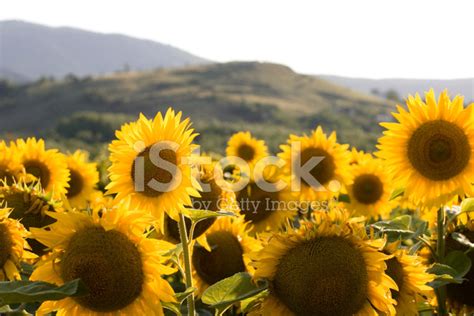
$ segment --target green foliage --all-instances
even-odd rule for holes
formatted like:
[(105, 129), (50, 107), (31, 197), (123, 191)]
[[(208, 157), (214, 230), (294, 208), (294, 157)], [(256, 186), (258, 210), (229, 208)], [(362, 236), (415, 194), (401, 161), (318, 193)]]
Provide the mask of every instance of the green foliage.
[(395, 200), (395, 199), (404, 195), (405, 189), (403, 188), (399, 188), (395, 190), (394, 190), (391, 195), (390, 197), (390, 201)]
[(225, 279), (211, 286), (203, 293), (202, 300), (204, 303), (209, 305), (219, 311), (220, 315), (222, 313), (234, 304), (241, 301), (252, 297), (267, 289), (267, 285), (258, 285), (252, 282), (251, 276), (247, 273), (238, 273), (233, 276)]
[(474, 243), (469, 240), (464, 234), (456, 232), (453, 232), (451, 235), (452, 238), (456, 241), (462, 245), (467, 247), (471, 249), (474, 249)]
[(461, 204), (461, 212), (474, 212), (474, 198), (467, 198), (463, 200)]
[(189, 116), (200, 135), (198, 140), (205, 151), (213, 151), (223, 154), (227, 139), (236, 131), (247, 130), (266, 141), (273, 152), (277, 152), (279, 144), (284, 143), (290, 133), (308, 133), (318, 125), (322, 125), (327, 131), (337, 130), (340, 141), (347, 142), (366, 150), (372, 150), (381, 129), (377, 123), (390, 114), (390, 104), (378, 98), (357, 93), (311, 76), (298, 75), (286, 67), (272, 64), (248, 63), (230, 63), (180, 69), (140, 73), (118, 73), (104, 78), (78, 78), (71, 76), (62, 81), (42, 80), (28, 85), (8, 87), (8, 97), (0, 97), (0, 108), (9, 109), (0, 116), (0, 134), (14, 132), (20, 136), (41, 136), (53, 139), (64, 148), (84, 147), (96, 151), (93, 147), (101, 147), (114, 138), (114, 132), (122, 123), (136, 119), (141, 111), (149, 117), (170, 107), (183, 111), (184, 116)]
[(389, 242), (393, 242), (393, 241), (410, 239), (415, 237), (416, 233), (412, 228), (412, 220), (411, 216), (407, 215), (401, 215), (403, 216), (396, 217), (391, 220), (377, 222), (371, 225), (372, 229), (373, 227), (377, 233), (382, 235), (386, 235)]
[(96, 142), (94, 143), (108, 142), (115, 137), (115, 130), (119, 129), (122, 124), (135, 118), (129, 115), (110, 113), (84, 112), (77, 112), (72, 115), (61, 119), (56, 126), (55, 131), (57, 134), (64, 138), (71, 138), (80, 140), (86, 142)]
[(23, 281), (7, 282), (0, 282), (0, 306), (23, 303), (40, 302), (51, 300), (60, 300), (68, 297), (85, 295), (87, 294), (87, 290), (84, 284), (79, 280), (74, 280), (61, 286), (58, 286), (44, 282)]
[(183, 215), (191, 219), (193, 223), (197, 223), (204, 220), (211, 218), (213, 218), (225, 216), (235, 216), (235, 214), (231, 212), (221, 211), (216, 212), (214, 211), (195, 209), (190, 209), (186, 208), (182, 210)]

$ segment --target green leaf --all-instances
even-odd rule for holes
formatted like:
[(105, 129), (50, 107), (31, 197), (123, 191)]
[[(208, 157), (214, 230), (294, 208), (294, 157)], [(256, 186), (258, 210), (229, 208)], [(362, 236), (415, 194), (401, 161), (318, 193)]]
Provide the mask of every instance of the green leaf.
[(241, 312), (244, 314), (247, 314), (252, 308), (258, 304), (258, 302), (269, 294), (268, 290), (265, 290), (249, 298), (242, 300), (240, 303)]
[(392, 220), (386, 221), (380, 221), (373, 224), (373, 226), (374, 226), (382, 228), (399, 229), (404, 229), (406, 230), (410, 229), (412, 219), (410, 215), (404, 215), (393, 218)]
[(417, 227), (417, 228), (412, 238), (417, 238), (417, 237), (425, 235), (428, 231), (429, 226), (428, 222), (417, 219), (412, 224), (413, 227)]
[(418, 241), (418, 242), (414, 244), (414, 245), (409, 248), (409, 254), (412, 255), (416, 254), (424, 245), (425, 244), (421, 241)]
[(411, 216), (407, 215), (403, 215), (388, 221), (380, 221), (375, 223), (371, 225), (373, 228), (386, 235), (387, 235), (388, 241), (392, 242), (398, 240), (405, 240), (413, 237), (416, 233), (410, 229), (411, 223)]
[(177, 293), (175, 295), (177, 302), (162, 302), (163, 307), (168, 310), (172, 312), (176, 315), (182, 315), (181, 308), (182, 303), (197, 289), (193, 287), (190, 287), (183, 292)]
[(432, 306), (427, 302), (418, 302), (417, 305), (418, 315), (421, 316), (433, 316), (435, 308)]
[(461, 204), (461, 212), (474, 212), (474, 198), (467, 198), (463, 200)]
[(182, 314), (180, 308), (180, 304), (175, 302), (161, 302), (161, 303), (163, 307), (164, 308), (171, 311), (172, 312), (176, 315), (181, 316)]
[(15, 304), (37, 302), (41, 302), (51, 300), (60, 300), (69, 297), (86, 295), (89, 292), (83, 282), (77, 279), (60, 286), (56, 286), (56, 285), (44, 282), (23, 281), (5, 282), (0, 282), (0, 306)]
[(176, 299), (181, 303), (185, 300), (191, 295), (195, 292), (196, 288), (192, 287), (189, 288), (184, 291), (185, 292), (177, 293), (175, 295)]
[(257, 285), (252, 282), (251, 276), (247, 273), (238, 273), (233, 276), (218, 282), (207, 289), (203, 294), (202, 301), (210, 306), (222, 311), (233, 305), (235, 303), (258, 294), (266, 289), (268, 285)]
[(460, 251), (452, 251), (448, 253), (443, 261), (444, 263), (454, 269), (457, 273), (457, 274), (453, 276), (457, 278), (462, 278), (468, 273), (470, 269), (472, 264), (470, 259), (464, 252)]
[(405, 189), (406, 188), (399, 188), (395, 190), (394, 190), (391, 195), (390, 197), (390, 201), (391, 201), (395, 199), (404, 195)]
[(3, 306), (0, 306), (0, 315), (2, 315), (10, 312), (13, 310), (7, 305)]
[(340, 201), (338, 202), (350, 203), (350, 196), (347, 194), (340, 194), (338, 200)]
[(168, 251), (164, 254), (164, 256), (169, 257), (174, 257), (172, 256), (178, 257), (180, 256), (183, 250), (182, 244), (180, 243), (181, 244), (177, 244), (176, 247)]
[(31, 275), (34, 269), (34, 266), (32, 264), (24, 263), (26, 262), (22, 262), (20, 263), (21, 267), (21, 272), (27, 275)]
[(463, 245), (474, 249), (474, 243), (473, 243), (464, 235), (460, 233), (456, 232), (455, 232), (451, 234), (451, 236), (454, 240)]
[(216, 212), (214, 211), (205, 210), (193, 209), (188, 209), (186, 208), (182, 210), (183, 216), (184, 214), (187, 218), (191, 219), (191, 221), (196, 223), (209, 218), (214, 218), (224, 216), (235, 216), (235, 213), (231, 212), (221, 211)]
[(460, 284), (464, 281), (464, 279), (457, 277), (458, 273), (455, 269), (448, 265), (436, 263), (426, 271), (437, 276), (436, 279), (428, 284), (435, 289), (440, 287), (451, 283)]

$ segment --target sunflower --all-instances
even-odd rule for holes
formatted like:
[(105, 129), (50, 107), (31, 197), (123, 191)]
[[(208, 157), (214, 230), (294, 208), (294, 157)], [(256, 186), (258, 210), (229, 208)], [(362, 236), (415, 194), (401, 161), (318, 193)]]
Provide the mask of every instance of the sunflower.
[(67, 157), (67, 165), (70, 172), (70, 178), (69, 185), (66, 196), (69, 202), (72, 207), (85, 208), (90, 201), (95, 190), (95, 188), (99, 180), (99, 175), (96, 163), (88, 163), (88, 153), (78, 150)]
[[(341, 145), (337, 143), (336, 133), (334, 132), (328, 137), (323, 131), (320, 126), (310, 135), (301, 136), (291, 135), (287, 144), (281, 146), (282, 151), (279, 155), (286, 163), (286, 167), (287, 173), (291, 173), (293, 178), (293, 187), (296, 179), (296, 181), (301, 180), (300, 192), (300, 200), (305, 202), (319, 200), (325, 200), (338, 194), (342, 187), (349, 184), (350, 178), (349, 168), (350, 162), (350, 157), (347, 145)], [(301, 168), (312, 159), (316, 161), (321, 160), (318, 164), (309, 171), (312, 179), (306, 179), (302, 173)]]
[(192, 205), (191, 196), (199, 196), (194, 184), (190, 166), (186, 161), (190, 156), (195, 147), (192, 142), (196, 135), (190, 127), (189, 119), (181, 120), (181, 111), (177, 114), (170, 108), (164, 117), (159, 112), (152, 121), (143, 115), (135, 122), (123, 125), (120, 131), (116, 133), (117, 139), (109, 146), (111, 165), (109, 169), (111, 182), (107, 187), (108, 194), (117, 194), (116, 198), (120, 200), (129, 197), (135, 208), (151, 212), (163, 226), (163, 217), (165, 212), (172, 218), (177, 220), (179, 209), (184, 205)]
[(103, 209), (112, 209), (114, 208), (123, 201), (118, 201), (116, 200), (112, 197), (104, 194), (102, 191), (97, 190), (92, 193), (90, 200), (89, 207), (90, 209), (99, 211)]
[[(222, 175), (222, 170), (219, 164), (214, 162), (206, 165), (200, 165), (199, 179), (201, 182), (202, 190), (200, 193), (201, 197), (192, 198), (192, 205), (193, 209), (206, 210), (217, 212), (219, 211), (232, 212), (238, 213), (238, 205), (235, 197), (235, 193), (231, 191), (227, 182), (215, 177), (215, 173)], [(174, 243), (180, 243), (179, 226), (177, 221), (165, 215), (165, 221), (163, 238)], [(215, 222), (216, 217), (203, 220), (197, 223), (193, 233), (193, 239), (197, 239), (199, 242), (203, 240), (198, 237), (203, 236), (204, 232)], [(192, 224), (190, 219), (186, 218), (185, 222), (189, 236), (190, 229)]]
[(51, 192), (55, 197), (59, 197), (67, 192), (69, 177), (69, 171), (67, 168), (66, 157), (55, 149), (46, 150), (44, 141), (42, 139), (38, 140), (34, 138), (28, 138), (26, 141), (22, 139), (17, 140), (16, 144), (12, 144), (14, 150), (18, 151), (21, 163), (24, 167), (27, 174), (31, 175), (40, 182), (43, 189), (47, 192)]
[(379, 141), (379, 149), (378, 156), (387, 160), (387, 167), (392, 174), (396, 183), (401, 187), (405, 188), (407, 194), (418, 204), (431, 205), (437, 207), (449, 201), (456, 195), (473, 195), (473, 191), (471, 183), (474, 176), (474, 126), (473, 105), (466, 109), (463, 108), (463, 97), (457, 96), (451, 101), (448, 96), (447, 92), (442, 92), (437, 102), (433, 90), (427, 93), (424, 102), (417, 94), (415, 97), (409, 96), (407, 101), (408, 111), (398, 105), (398, 113), (393, 114), (398, 121), (397, 123), (382, 123), (381, 125), (387, 129)]
[(367, 153), (362, 150), (358, 150), (357, 148), (353, 147), (352, 148), (350, 153), (351, 157), (350, 160), (350, 164), (353, 165), (358, 164), (360, 160), (361, 161), (368, 159), (373, 158), (373, 156), (371, 153)]
[(27, 251), (28, 245), (25, 240), (28, 234), (23, 225), (16, 220), (8, 218), (11, 209), (4, 208), (0, 208), (0, 281), (11, 280), (20, 280), (19, 270), (20, 262), (24, 259), (32, 259), (36, 257)]
[(255, 181), (251, 181), (241, 190), (236, 195), (239, 206), (240, 212), (243, 216), (245, 222), (249, 223), (252, 233), (258, 233), (271, 230), (277, 231), (283, 227), (292, 219), (297, 215), (298, 207), (299, 202), (295, 193), (291, 192), (288, 177), (283, 174), (275, 165), (265, 167), (261, 179), (255, 179)]
[(249, 166), (251, 168), (261, 159), (268, 156), (268, 149), (263, 140), (259, 140), (253, 137), (249, 131), (245, 132), (239, 132), (235, 134), (229, 139), (228, 144), (226, 150), (226, 155), (230, 157), (238, 157), (244, 160)]
[(353, 178), (352, 184), (348, 186), (348, 191), (351, 202), (347, 204), (347, 208), (359, 215), (376, 218), (377, 219), (380, 215), (383, 219), (389, 216), (392, 209), (393, 203), (389, 202), (393, 189), (391, 179), (382, 160), (371, 158), (361, 159), (358, 164), (351, 166)]
[(143, 232), (146, 230), (153, 218), (146, 213), (138, 211), (130, 211), (126, 203), (122, 203), (117, 209), (102, 212), (101, 218), (97, 212), (90, 214), (73, 211), (47, 214), (57, 220), (49, 229), (31, 229), (33, 236), (53, 250), (51, 254), (43, 257), (36, 267), (30, 279), (44, 281), (59, 285), (78, 278), (82, 280), (90, 291), (88, 295), (55, 301), (44, 302), (37, 310), (40, 315), (56, 311), (61, 315), (133, 315), (163, 315), (162, 302), (175, 302), (174, 292), (169, 283), (160, 276), (176, 272), (165, 264), (167, 257), (163, 255), (175, 245), (153, 239), (147, 239)]
[(264, 279), (269, 282), (269, 294), (253, 313), (259, 315), (377, 315), (377, 311), (394, 315), (394, 301), (391, 297), (390, 290), (398, 288), (393, 280), (385, 274), (387, 260), (391, 257), (380, 252), (386, 242), (382, 240), (369, 239), (363, 226), (348, 219), (345, 213), (333, 210), (329, 213), (321, 212), (317, 214), (315, 222), (303, 222), (299, 230), (290, 229), (286, 232), (273, 234), (267, 241), (260, 252), (252, 254), (255, 269), (254, 281)]
[(22, 167), (20, 163), (19, 158), (16, 151), (6, 145), (5, 141), (0, 141), (0, 181), (6, 181), (7, 184), (11, 184), (18, 180), (22, 172)]
[(427, 301), (432, 294), (433, 289), (426, 284), (434, 280), (434, 275), (430, 274), (426, 272), (427, 268), (422, 261), (417, 255), (411, 255), (404, 249), (399, 249), (399, 241), (385, 246), (384, 252), (394, 256), (387, 261), (387, 267), (386, 274), (394, 280), (397, 284), (398, 290), (392, 290), (392, 297), (397, 301), (396, 310), (398, 315), (418, 315), (418, 303)]
[(192, 254), (193, 279), (199, 296), (211, 285), (217, 282), (233, 275), (239, 272), (253, 272), (248, 254), (260, 250), (260, 245), (257, 240), (249, 236), (246, 224), (240, 218), (220, 217), (205, 233), (205, 244), (195, 243)]
[[(28, 185), (23, 182), (19, 182), (10, 186), (4, 185), (0, 187), (0, 205), (4, 204), (11, 209), (11, 213), (9, 217), (16, 220), (19, 220), (26, 229), (30, 229), (32, 227), (44, 227), (55, 222), (55, 219), (47, 215), (47, 211), (62, 211), (62, 207), (61, 203), (45, 195), (39, 184), (33, 185), (32, 184)], [(46, 250), (46, 246), (33, 239), (27, 239), (30, 246), (33, 252), (38, 255), (42, 255)]]
[[(472, 315), (474, 312), (474, 302), (472, 298), (474, 297), (474, 264), (473, 264), (468, 272), (464, 277), (464, 280), (462, 284), (451, 284), (447, 285), (447, 294), (449, 307), (452, 313), (456, 315)], [(472, 243), (474, 243), (474, 213), (464, 213), (459, 216), (456, 224), (449, 228), (449, 234), (446, 239), (446, 244), (447, 254), (451, 251), (461, 251), (465, 252), (469, 250), (468, 246), (463, 245), (452, 238), (452, 233), (456, 232), (462, 234)], [(474, 251), (470, 250), (467, 254), (472, 262), (474, 263)]]

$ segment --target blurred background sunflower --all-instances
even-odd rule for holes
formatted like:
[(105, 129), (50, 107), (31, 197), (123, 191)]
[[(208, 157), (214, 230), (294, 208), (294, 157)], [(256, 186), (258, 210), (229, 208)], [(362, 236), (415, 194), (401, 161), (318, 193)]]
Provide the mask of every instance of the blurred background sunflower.
[[(238, 205), (236, 201), (235, 194), (230, 188), (228, 183), (222, 178), (223, 172), (219, 164), (213, 162), (210, 164), (201, 164), (199, 167), (199, 180), (201, 184), (202, 191), (199, 192), (201, 196), (192, 198), (192, 209), (207, 210), (215, 212), (221, 211), (226, 212), (233, 212), (237, 213), (238, 209)], [(171, 242), (176, 243), (180, 243), (179, 226), (177, 221), (165, 215), (165, 221), (163, 237)], [(196, 224), (192, 238), (202, 242), (201, 237), (204, 233), (215, 221), (217, 217), (212, 217), (201, 221)], [(187, 230), (189, 237), (190, 229), (192, 224), (190, 218), (185, 219)], [(217, 179), (216, 174), (220, 176)]]
[(364, 161), (367, 159), (373, 158), (373, 156), (371, 153), (367, 153), (362, 150), (357, 149), (356, 147), (352, 147), (350, 153), (351, 156), (350, 161), (350, 165), (354, 165), (359, 163), (360, 161)]
[(391, 289), (392, 297), (397, 301), (396, 310), (397, 315), (418, 315), (418, 308), (419, 304), (427, 301), (433, 298), (434, 293), (433, 288), (427, 284), (434, 280), (435, 276), (427, 272), (427, 267), (416, 254), (411, 254), (405, 249), (400, 248), (400, 241), (385, 245), (384, 253), (394, 256), (386, 261), (387, 265), (386, 274), (394, 280), (398, 286), (398, 290)]
[(249, 226), (253, 234), (268, 231), (278, 231), (282, 228), (297, 215), (298, 195), (291, 190), (289, 177), (282, 172), (282, 170), (274, 165), (270, 165), (265, 168), (259, 178), (252, 180), (241, 190), (236, 193), (237, 201), (239, 204), (240, 214), (243, 215), (244, 220)]
[(72, 154), (67, 156), (67, 166), (70, 172), (70, 179), (68, 183), (69, 184), (66, 195), (69, 203), (72, 207), (85, 208), (90, 201), (96, 190), (96, 187), (99, 181), (99, 175), (96, 163), (92, 163), (88, 161), (88, 153), (78, 150)]
[(226, 155), (230, 157), (238, 157), (242, 159), (249, 165), (251, 170), (259, 160), (267, 156), (268, 156), (268, 149), (264, 141), (253, 137), (251, 133), (247, 131), (248, 132), (239, 132), (235, 134), (229, 139), (226, 150)]
[(0, 281), (11, 280), (19, 280), (20, 276), (19, 272), (20, 268), (20, 262), (23, 260), (33, 259), (37, 257), (28, 251), (29, 247), (25, 239), (29, 234), (19, 221), (9, 218), (8, 217), (11, 211), (9, 208), (0, 208)]
[(13, 147), (19, 156), (20, 162), (23, 166), (27, 174), (32, 175), (35, 179), (41, 183), (41, 187), (47, 192), (52, 193), (55, 197), (59, 197), (67, 192), (68, 184), (70, 176), (69, 172), (67, 168), (66, 157), (56, 149), (46, 149), (44, 141), (42, 139), (28, 138), (26, 141), (22, 139), (18, 139)]
[(371, 218), (378, 219), (379, 217), (386, 218), (389, 216), (392, 209), (395, 205), (390, 199), (393, 189), (393, 187), (390, 174), (387, 171), (383, 160), (379, 159), (364, 157), (366, 158), (359, 158), (358, 163), (351, 166), (351, 172), (353, 179), (347, 189), (350, 199), (350, 203), (346, 203), (348, 209), (354, 212), (358, 215), (362, 215)]
[[(63, 212), (62, 202), (54, 199), (43, 191), (39, 184), (26, 184), (22, 181), (9, 186), (6, 185), (0, 186), (0, 204), (4, 204), (11, 209), (10, 218), (20, 221), (28, 231), (31, 227), (44, 227), (56, 222), (54, 218), (49, 216), (46, 212)], [(33, 252), (38, 255), (43, 255), (47, 250), (45, 245), (32, 238), (27, 238), (28, 242)]]
[(202, 244), (196, 243), (193, 248), (192, 255), (193, 279), (199, 297), (208, 287), (239, 272), (252, 272), (253, 268), (250, 264), (249, 254), (260, 249), (260, 245), (259, 241), (248, 235), (248, 228), (241, 218), (221, 217), (205, 232), (205, 239)]
[(14, 181), (18, 181), (22, 172), (23, 167), (20, 162), (17, 151), (9, 147), (4, 141), (0, 141), (0, 181), (5, 181), (9, 185), (13, 183)]
[[(320, 126), (309, 135), (299, 136), (291, 135), (286, 144), (281, 146), (282, 151), (278, 156), (286, 162), (286, 170), (290, 175), (294, 169), (295, 173), (291, 177), (301, 179), (300, 196), (300, 201), (309, 201), (324, 200), (338, 195), (343, 186), (349, 184), (350, 180), (350, 155), (348, 151), (348, 145), (341, 145), (337, 143), (336, 132), (331, 133), (329, 137), (325, 134)], [(301, 178), (300, 169), (305, 164), (312, 158), (318, 159), (315, 161), (320, 161), (315, 167), (310, 170), (310, 174), (319, 183), (312, 183), (305, 178)], [(294, 149), (292, 153), (292, 146)]]

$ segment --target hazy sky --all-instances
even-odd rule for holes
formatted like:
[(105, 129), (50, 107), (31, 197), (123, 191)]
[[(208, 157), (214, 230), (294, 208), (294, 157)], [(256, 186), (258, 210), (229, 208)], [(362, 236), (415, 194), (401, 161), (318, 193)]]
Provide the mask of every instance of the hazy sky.
[(88, 0), (75, 1), (53, 0), (2, 0), (0, 6), (0, 19), (19, 19), (54, 26), (71, 26), (105, 33), (120, 33), (170, 44), (196, 54), (216, 61), (249, 60), (271, 61), (288, 65), (299, 72), (315, 74), (331, 74), (379, 78), (384, 77), (439, 78), (474, 77), (473, 47), (474, 37), (474, 0), (441, 1), (409, 0), (385, 1), (380, 0), (275, 1), (254, 0), (224, 1), (197, 0), (191, 1), (159, 0), (136, 0), (130, 1)]

